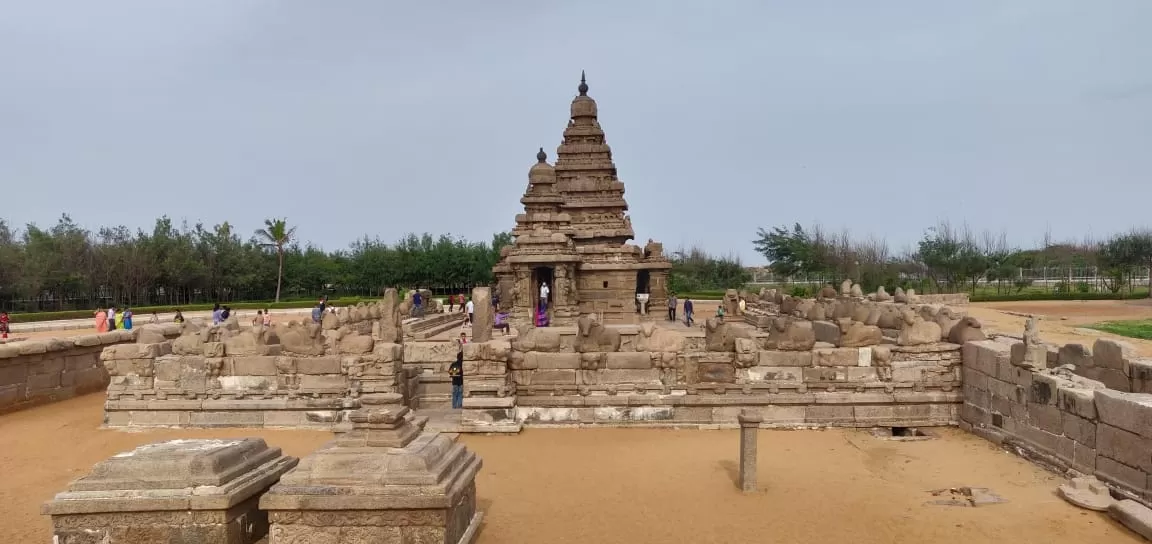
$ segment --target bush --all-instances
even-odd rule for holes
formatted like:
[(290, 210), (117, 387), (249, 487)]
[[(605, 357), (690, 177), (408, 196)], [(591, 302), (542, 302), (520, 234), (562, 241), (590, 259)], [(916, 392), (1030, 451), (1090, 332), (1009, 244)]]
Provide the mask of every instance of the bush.
[(793, 286), (789, 294), (794, 297), (799, 297), (801, 298), (810, 296), (809, 288), (806, 286)]

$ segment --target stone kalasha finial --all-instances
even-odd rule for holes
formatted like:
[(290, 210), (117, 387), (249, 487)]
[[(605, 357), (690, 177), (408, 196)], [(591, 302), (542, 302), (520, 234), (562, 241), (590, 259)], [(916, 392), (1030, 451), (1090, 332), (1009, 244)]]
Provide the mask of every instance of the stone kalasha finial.
[(585, 73), (582, 69), (580, 84), (578, 87), (579, 94), (582, 96), (586, 96), (589, 88), (586, 82)]
[(546, 162), (547, 156), (542, 147), (541, 147), (538, 152), (536, 156), (538, 160), (538, 162), (542, 162), (540, 163)]

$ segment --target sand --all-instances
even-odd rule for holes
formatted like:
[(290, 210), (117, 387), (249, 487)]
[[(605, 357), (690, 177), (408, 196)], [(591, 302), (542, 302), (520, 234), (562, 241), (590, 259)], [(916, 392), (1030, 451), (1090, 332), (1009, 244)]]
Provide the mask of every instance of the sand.
[(1152, 358), (1152, 341), (1131, 338), (1084, 328), (1088, 325), (1105, 321), (1152, 319), (1152, 301), (1145, 299), (1126, 301), (1053, 301), (974, 303), (969, 306), (968, 314), (980, 320), (985, 330), (1018, 336), (1023, 334), (1026, 317), (1012, 314), (1033, 314), (1041, 317), (1038, 326), (1041, 340), (1053, 344), (1081, 343), (1090, 347), (1097, 337), (1110, 338), (1123, 341), (1133, 346), (1137, 354)]
[[(637, 543), (687, 542), (700, 543), (770, 542), (777, 544), (839, 542), (858, 544), (943, 542), (1049, 544), (1093, 542), (1134, 543), (1142, 541), (1103, 515), (1074, 508), (1055, 496), (1059, 478), (981, 440), (953, 429), (940, 429), (938, 440), (900, 443), (876, 439), (859, 430), (759, 431), (761, 492), (743, 496), (736, 488), (738, 431), (595, 429), (528, 429), (517, 436), (462, 436), (462, 440), (482, 457), (485, 465), (477, 479), (478, 501), (487, 516), (478, 543)], [(230, 430), (156, 430), (133, 432), (100, 429), (103, 395), (95, 394), (0, 417), (0, 542), (47, 542), (50, 534), (48, 519), (39, 515), (39, 505), (104, 458), (145, 443), (178, 437), (224, 437), (261, 436), (290, 455), (304, 456), (330, 438), (331, 433), (316, 431)], [(925, 504), (932, 489), (964, 485), (990, 487), (1009, 502), (969, 509)]]

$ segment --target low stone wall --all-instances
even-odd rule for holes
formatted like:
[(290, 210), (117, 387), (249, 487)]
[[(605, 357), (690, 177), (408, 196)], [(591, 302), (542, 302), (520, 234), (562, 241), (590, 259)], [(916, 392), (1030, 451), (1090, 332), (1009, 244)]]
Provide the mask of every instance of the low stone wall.
[(1152, 503), (1152, 394), (1130, 393), (1105, 388), (1103, 383), (1072, 374), (1065, 369), (1045, 369), (1045, 358), (1030, 355), (1023, 343), (1011, 345), (997, 341), (968, 342), (963, 348), (964, 402), (961, 412), (962, 427), (1052, 468), (1096, 476), (1118, 492), (1147, 504)]
[(390, 301), (342, 309), (336, 314), (325, 314), (322, 324), (292, 322), (271, 327), (242, 328), (235, 322), (209, 328), (189, 321), (175, 340), (141, 338), (139, 344), (107, 346), (99, 356), (111, 376), (105, 408), (105, 425), (116, 427), (131, 426), (259, 427), (268, 426), (332, 428), (343, 421), (362, 393), (392, 393), (403, 399), (410, 381), (400, 368), (402, 353), (398, 300), (392, 291)]
[(952, 294), (924, 294), (916, 295), (917, 302), (924, 304), (939, 304), (951, 306), (961, 306), (970, 304), (970, 295), (967, 293), (954, 293)]
[[(134, 342), (140, 329), (133, 329), (69, 338), (56, 338), (40, 340), (29, 340), (0, 344), (0, 414), (69, 398), (86, 393), (103, 390), (109, 383), (109, 374), (100, 362), (100, 353), (106, 346)], [(147, 326), (153, 330), (174, 335), (177, 330), (173, 327)]]

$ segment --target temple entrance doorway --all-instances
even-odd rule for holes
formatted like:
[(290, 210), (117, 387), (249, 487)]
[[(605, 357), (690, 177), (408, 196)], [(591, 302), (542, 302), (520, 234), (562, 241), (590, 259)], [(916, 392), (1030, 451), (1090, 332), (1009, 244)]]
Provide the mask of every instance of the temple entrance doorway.
[(647, 314), (647, 307), (650, 291), (650, 274), (649, 270), (638, 270), (636, 278), (636, 288), (635, 292), (636, 306), (637, 313), (642, 314)]
[[(541, 323), (539, 315), (543, 303), (543, 312), (547, 317), (552, 315), (554, 297), (553, 292), (555, 288), (554, 281), (554, 268), (545, 266), (534, 268), (532, 274), (532, 290), (530, 295), (532, 302), (532, 316), (538, 327)], [(547, 289), (541, 289), (546, 285)]]

